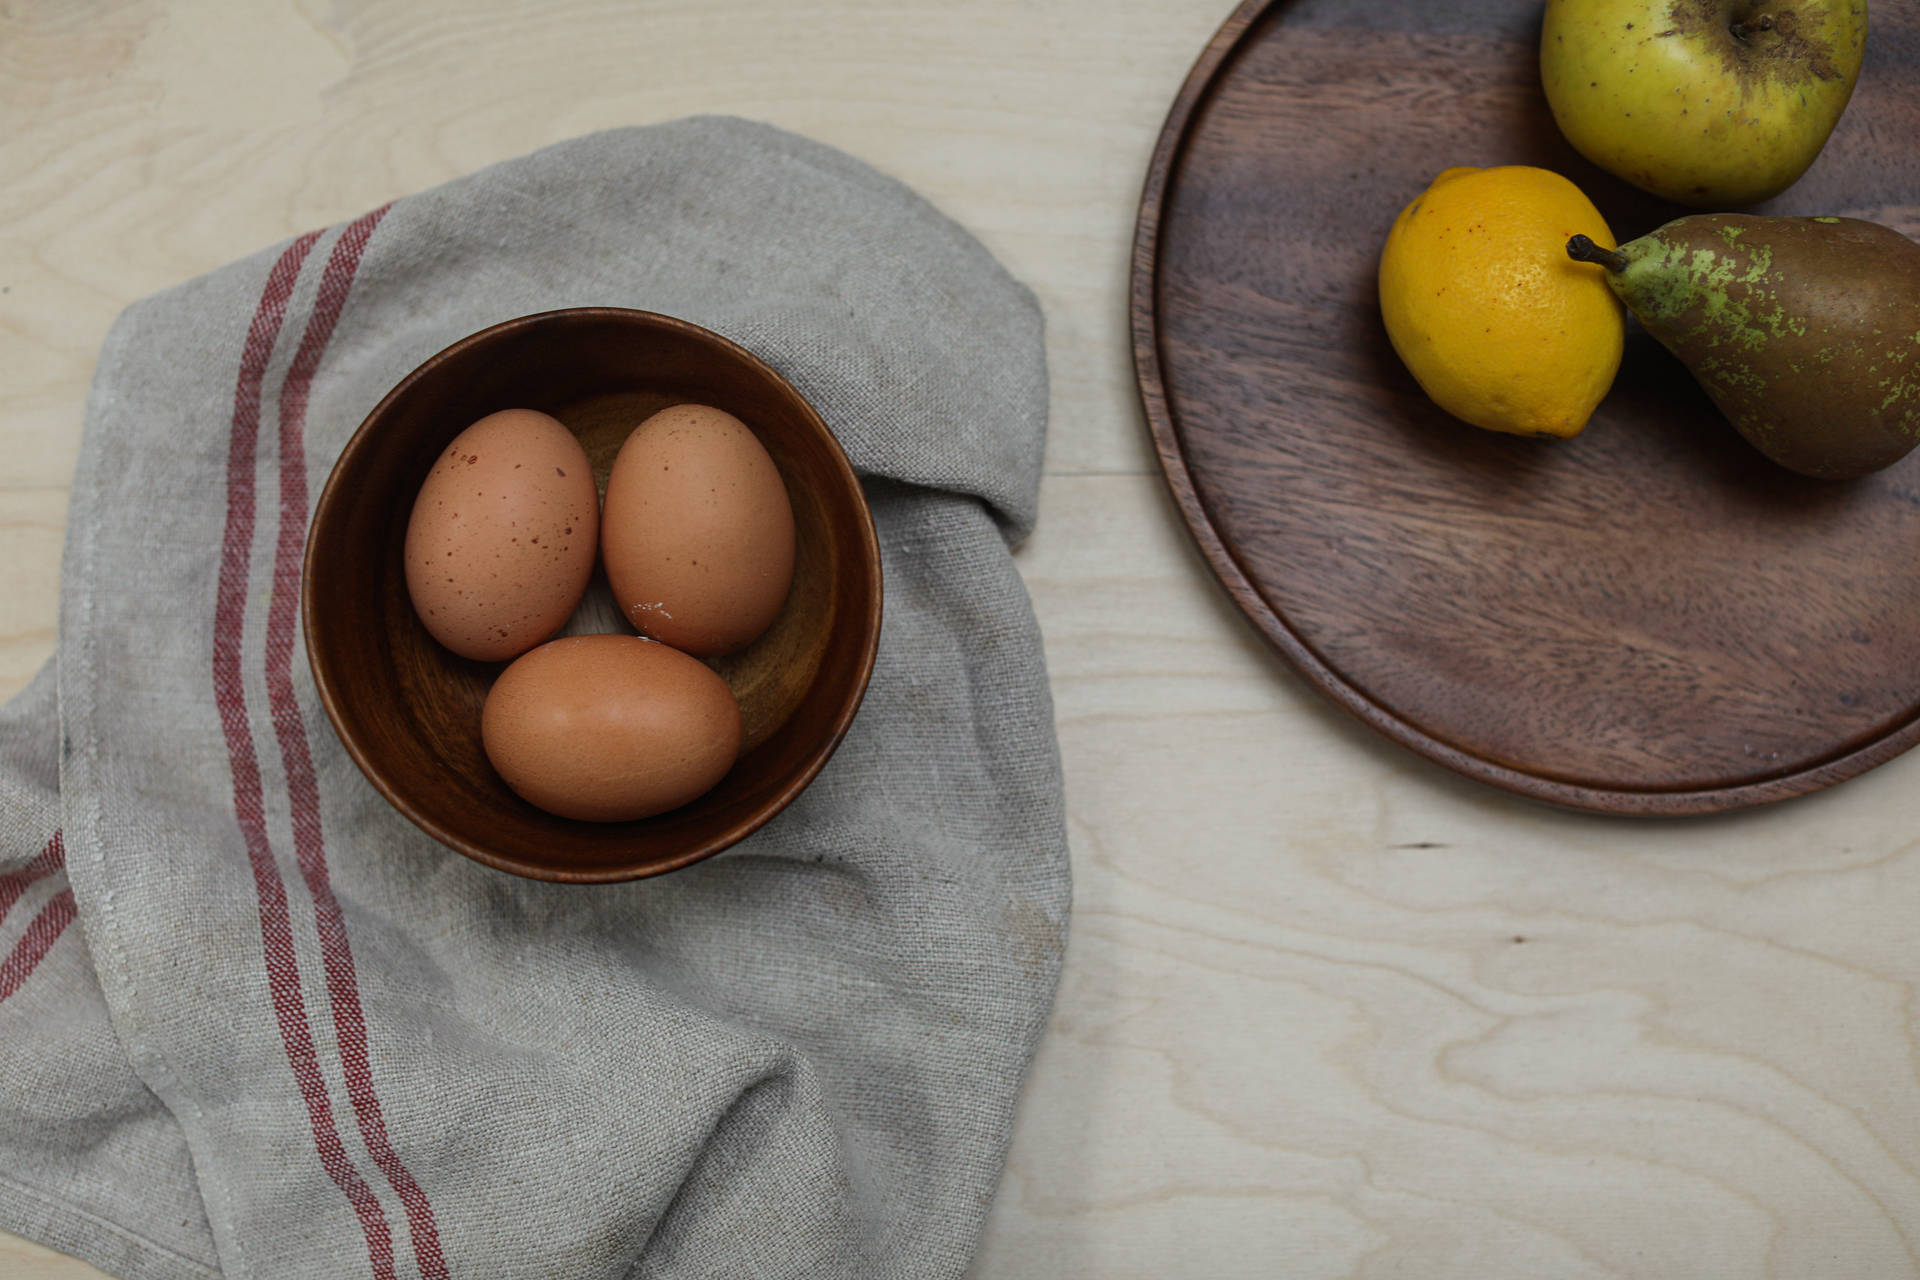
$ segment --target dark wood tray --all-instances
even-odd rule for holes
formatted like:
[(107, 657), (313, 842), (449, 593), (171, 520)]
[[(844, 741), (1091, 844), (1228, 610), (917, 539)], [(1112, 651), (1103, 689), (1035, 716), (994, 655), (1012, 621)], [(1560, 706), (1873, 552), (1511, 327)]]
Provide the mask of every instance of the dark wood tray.
[[(1379, 248), (1396, 213), (1446, 165), (1534, 164), (1564, 173), (1589, 193), (1623, 241), (1682, 213), (1588, 166), (1559, 136), (1538, 85), (1539, 0), (1260, 0), (1242, 5), (1203, 53), (1172, 108), (1145, 183), (1132, 266), (1132, 339), (1141, 397), (1167, 480), (1196, 542), (1242, 611), (1308, 680), (1386, 736), (1465, 775), (1539, 799), (1591, 810), (1644, 814), (1704, 813), (1787, 799), (1859, 774), (1920, 740), (1920, 455), (1847, 485), (1803, 480), (1764, 461), (1721, 419), (1678, 362), (1635, 329), (1614, 389), (1584, 434), (1569, 442), (1525, 440), (1474, 430), (1432, 407), (1392, 352), (1379, 319), (1374, 277)], [(1879, 5), (1873, 14), (1867, 62), (1852, 103), (1810, 174), (1757, 212), (1849, 214), (1920, 236), (1920, 17), (1913, 6)]]

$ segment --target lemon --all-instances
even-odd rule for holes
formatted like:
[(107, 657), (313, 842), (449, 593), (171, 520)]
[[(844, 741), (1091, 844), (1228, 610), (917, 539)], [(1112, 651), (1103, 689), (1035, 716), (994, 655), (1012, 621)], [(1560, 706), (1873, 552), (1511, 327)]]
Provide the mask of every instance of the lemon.
[(1427, 395), (1447, 412), (1473, 425), (1500, 432), (1565, 438), (1579, 434), (1613, 382), (1624, 344), (1624, 309), (1604, 282), (1603, 267), (1570, 259), (1565, 248), (1572, 235), (1583, 234), (1609, 250), (1617, 244), (1593, 203), (1566, 177), (1537, 167), (1447, 168), (1400, 213), (1387, 238), (1379, 266), (1379, 299), (1391, 344)]

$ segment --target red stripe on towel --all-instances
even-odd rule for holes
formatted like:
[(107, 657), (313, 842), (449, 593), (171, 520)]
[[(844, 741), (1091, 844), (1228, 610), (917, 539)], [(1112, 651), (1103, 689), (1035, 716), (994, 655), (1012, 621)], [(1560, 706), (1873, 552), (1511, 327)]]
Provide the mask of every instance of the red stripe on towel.
[(0, 966), (0, 1002), (4, 1002), (21, 987), (75, 917), (76, 908), (72, 890), (64, 887), (46, 903)]
[(4, 918), (31, 885), (44, 877), (64, 868), (65, 860), (62, 832), (57, 828), (41, 853), (19, 870), (0, 876), (0, 921)]
[(286, 1055), (306, 1107), (320, 1163), (354, 1210), (366, 1239), (369, 1263), (377, 1280), (396, 1280), (390, 1225), (375, 1195), (350, 1162), (337, 1131), (302, 995), (285, 885), (269, 847), (258, 760), (249, 723), (241, 669), (244, 622), (255, 518), (255, 476), (262, 384), (301, 266), (321, 234), (315, 231), (294, 242), (275, 263), (254, 314), (242, 356), (234, 400), (227, 475), (227, 512), (217, 593), (212, 662), (215, 697), (228, 750), (237, 820), (244, 836), (257, 893), (263, 952), (275, 1014)]
[(314, 376), (342, 310), (367, 243), (388, 207), (381, 207), (348, 226), (334, 246), (320, 286), (315, 308), (280, 395), (280, 522), (266, 640), (266, 684), (287, 781), (297, 862), (313, 901), (343, 1073), (359, 1129), (368, 1150), (404, 1206), (415, 1254), (424, 1280), (448, 1280), (432, 1203), (391, 1145), (374, 1083), (356, 968), (342, 912), (331, 885), (310, 744), (291, 678), (291, 661), (300, 598), (301, 568), (309, 516), (304, 436), (308, 399)]

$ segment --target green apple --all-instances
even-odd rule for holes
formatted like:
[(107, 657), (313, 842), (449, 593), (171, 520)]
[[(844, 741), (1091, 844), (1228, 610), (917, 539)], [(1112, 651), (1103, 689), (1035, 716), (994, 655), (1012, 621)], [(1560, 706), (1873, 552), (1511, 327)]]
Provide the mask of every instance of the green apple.
[(1543, 84), (1555, 120), (1568, 141), (1592, 163), (1658, 196), (1687, 205), (1725, 209), (1757, 203), (1786, 189), (1802, 175), (1820, 152), (1851, 97), (1862, 62), (1868, 24), (1865, 0), (1547, 0), (1540, 55)]

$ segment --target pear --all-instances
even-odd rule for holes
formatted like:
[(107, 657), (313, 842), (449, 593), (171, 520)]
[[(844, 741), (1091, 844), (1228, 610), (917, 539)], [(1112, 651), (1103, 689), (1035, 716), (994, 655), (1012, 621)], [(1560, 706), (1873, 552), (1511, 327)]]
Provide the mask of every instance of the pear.
[(1684, 363), (1721, 411), (1750, 443), (1783, 467), (1815, 478), (1847, 479), (1885, 468), (1920, 442), (1920, 245), (1888, 227), (1851, 218), (1712, 214), (1684, 216), (1609, 252), (1580, 235), (1568, 241), (1569, 256), (1604, 266), (1607, 283), (1644, 328)]

